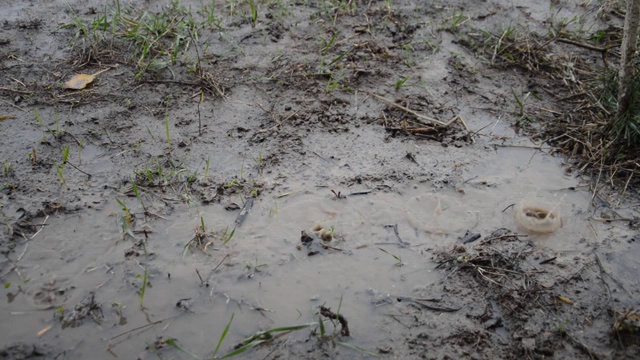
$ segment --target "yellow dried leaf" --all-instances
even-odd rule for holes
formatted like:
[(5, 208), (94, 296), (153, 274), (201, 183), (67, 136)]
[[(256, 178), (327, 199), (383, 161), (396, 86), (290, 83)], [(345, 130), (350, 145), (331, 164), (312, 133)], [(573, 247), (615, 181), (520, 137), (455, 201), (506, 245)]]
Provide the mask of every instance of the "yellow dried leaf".
[(574, 304), (574, 301), (566, 297), (562, 296), (558, 296), (557, 299), (567, 304), (572, 305)]
[(0, 121), (8, 119), (15, 118), (15, 116), (13, 115), (0, 115)]
[(110, 69), (111, 68), (107, 68), (97, 72), (93, 74), (76, 74), (69, 80), (65, 84), (65, 88), (75, 90), (82, 90), (88, 85), (92, 83), (98, 75)]

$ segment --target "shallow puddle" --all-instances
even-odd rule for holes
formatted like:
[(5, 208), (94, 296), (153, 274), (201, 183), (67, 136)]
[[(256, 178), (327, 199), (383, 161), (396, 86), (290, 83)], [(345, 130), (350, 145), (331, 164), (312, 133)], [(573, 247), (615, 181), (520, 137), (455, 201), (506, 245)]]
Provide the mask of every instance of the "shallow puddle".
[[(219, 236), (236, 219), (238, 211), (228, 211), (221, 205), (190, 208), (180, 204), (167, 219), (152, 219), (148, 242), (150, 287), (145, 289), (144, 305), (151, 321), (171, 318), (144, 332), (136, 332), (109, 341), (115, 353), (128, 354), (140, 350), (140, 343), (152, 341), (156, 335), (175, 336), (192, 351), (203, 355), (212, 350), (211, 339), (217, 339), (230, 315), (235, 314), (232, 329), (226, 344), (231, 344), (260, 329), (317, 321), (317, 307), (322, 304), (340, 310), (350, 322), (353, 342), (361, 346), (374, 348), (386, 331), (371, 331), (371, 326), (379, 326), (386, 315), (383, 307), (398, 296), (410, 296), (415, 288), (439, 281), (430, 257), (434, 249), (450, 248), (469, 232), (477, 232), (485, 236), (497, 228), (517, 229), (512, 205), (524, 197), (542, 197), (560, 205), (563, 222), (558, 232), (547, 235), (528, 234), (535, 245), (569, 253), (579, 250), (578, 238), (594, 239), (594, 229), (587, 224), (589, 193), (575, 189), (577, 180), (564, 175), (556, 159), (524, 149), (501, 149), (467, 172), (455, 187), (437, 187), (427, 183), (418, 183), (394, 190), (384, 187), (372, 190), (350, 189), (338, 197), (325, 187), (292, 191), (289, 195), (274, 194), (258, 199), (226, 247), (216, 238), (205, 252), (195, 249), (182, 255), (184, 247), (201, 223)], [(0, 310), (21, 319), (8, 336), (12, 342), (33, 334), (53, 323), (52, 317), (58, 307), (69, 309), (85, 297), (87, 289), (93, 289), (105, 315), (104, 326), (65, 329), (61, 334), (85, 331), (89, 333), (75, 351), (82, 356), (89, 354), (94, 347), (105, 348), (105, 341), (130, 329), (149, 324), (146, 315), (139, 308), (139, 289), (146, 262), (142, 256), (123, 261), (123, 253), (133, 245), (129, 235), (123, 241), (115, 214), (120, 210), (114, 202), (93, 213), (50, 217), (44, 230), (25, 247), (20, 263), (32, 265), (18, 268), (28, 282), (21, 286), (24, 292), (11, 301), (0, 304)], [(333, 248), (309, 257), (305, 247), (298, 249), (302, 230), (311, 233), (317, 224), (334, 231), (334, 239), (328, 244)], [(61, 336), (65, 347), (74, 347), (74, 336)], [(112, 327), (120, 312), (126, 319), (126, 325)], [(189, 311), (180, 310), (175, 305), (184, 298)], [(145, 227), (141, 214), (136, 228)]]

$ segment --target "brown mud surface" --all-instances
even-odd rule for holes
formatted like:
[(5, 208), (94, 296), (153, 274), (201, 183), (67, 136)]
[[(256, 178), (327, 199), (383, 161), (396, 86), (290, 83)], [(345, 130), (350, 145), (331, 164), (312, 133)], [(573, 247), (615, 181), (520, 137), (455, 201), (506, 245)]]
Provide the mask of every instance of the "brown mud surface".
[[(613, 176), (590, 176), (580, 156), (587, 150), (576, 139), (566, 157), (555, 153), (549, 129), (581, 123), (583, 114), (600, 110), (576, 106), (585, 74), (616, 63), (616, 52), (604, 54), (578, 44), (619, 45), (620, 4), (576, 1), (528, 2), (491, 1), (447, 2), (302, 0), (104, 1), (14, 1), (0, 5), (0, 224), (0, 281), (4, 284), (0, 312), (0, 359), (212, 358), (238, 351), (237, 358), (258, 359), (321, 358), (470, 359), (636, 359), (640, 357), (640, 243), (637, 187)], [(561, 220), (547, 234), (533, 233), (516, 223), (516, 213), (538, 199), (551, 207), (523, 214), (532, 221)], [(83, 90), (66, 89), (64, 84), (76, 74), (95, 75)], [(517, 44), (537, 44), (537, 58), (530, 57)]]

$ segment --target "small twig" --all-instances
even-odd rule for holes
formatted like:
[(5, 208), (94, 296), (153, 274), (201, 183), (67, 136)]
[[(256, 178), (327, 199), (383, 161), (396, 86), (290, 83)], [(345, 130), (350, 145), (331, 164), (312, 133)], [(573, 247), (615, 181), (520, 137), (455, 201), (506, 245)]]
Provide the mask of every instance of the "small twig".
[(43, 220), (42, 224), (37, 225), (42, 227), (34, 234), (29, 238), (32, 239), (37, 235), (44, 229), (44, 225), (45, 225), (47, 220), (49, 216), (50, 215), (46, 215), (45, 219)]
[(81, 149), (83, 146), (83, 145), (76, 137), (76, 136), (68, 131), (64, 130), (64, 133), (71, 136), (76, 142)]
[(540, 265), (547, 264), (557, 259), (557, 257), (556, 256), (549, 258), (550, 259), (543, 260), (539, 262)]
[(72, 163), (67, 160), (67, 162), (65, 162), (74, 168), (78, 171), (86, 175), (90, 178), (92, 177), (92, 175), (82, 170)]
[(301, 110), (299, 110), (291, 114), (284, 119), (280, 121), (277, 121), (276, 119), (276, 125), (266, 129), (262, 129), (255, 131), (258, 133), (262, 133), (271, 131), (280, 126), (289, 119), (298, 114)]
[(124, 332), (114, 336), (109, 339), (109, 341), (110, 341), (128, 334), (133, 332), (139, 330), (156, 325), (163, 322), (174, 318), (180, 315), (175, 315), (170, 317), (155, 321), (148, 324), (143, 325)]
[(195, 271), (201, 283), (202, 286), (204, 283), (204, 281), (200, 274), (198, 269), (196, 267)]
[(35, 92), (29, 91), (24, 91), (10, 88), (4, 87), (0, 87), (0, 90), (8, 91), (17, 93), (30, 95), (34, 93)]
[(618, 47), (618, 45), (613, 45), (606, 47), (599, 47), (583, 43), (569, 39), (563, 38), (556, 38), (555, 40), (559, 42), (565, 43), (573, 45), (587, 49), (596, 51), (601, 52), (605, 52), (613, 48)]
[(212, 271), (212, 273), (216, 271), (229, 256), (229, 254), (226, 254), (223, 258)]
[(29, 246), (29, 244), (28, 242), (25, 246), (25, 247), (19, 257), (18, 257), (16, 261), (19, 262), (24, 255)]
[(630, 174), (625, 184), (624, 188), (617, 205), (619, 206), (623, 199), (629, 184), (634, 174), (633, 172), (630, 172)]
[(371, 92), (364, 90), (360, 89), (359, 91), (366, 93), (391, 106), (395, 107), (411, 114), (421, 119), (443, 126), (447, 126), (447, 123), (438, 120), (418, 113), (408, 108), (398, 104), (381, 96)]

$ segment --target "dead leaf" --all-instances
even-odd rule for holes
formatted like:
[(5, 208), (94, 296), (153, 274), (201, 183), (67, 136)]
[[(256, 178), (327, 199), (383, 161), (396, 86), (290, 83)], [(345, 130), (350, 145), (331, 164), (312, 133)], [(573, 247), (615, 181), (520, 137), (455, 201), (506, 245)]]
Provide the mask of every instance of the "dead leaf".
[(0, 115), (0, 121), (8, 119), (15, 118), (15, 116), (13, 115)]
[(574, 301), (566, 297), (562, 296), (558, 296), (557, 299), (567, 304), (572, 305), (574, 304)]
[(65, 84), (65, 88), (75, 90), (82, 90), (88, 85), (92, 83), (98, 75), (112, 68), (107, 68), (92, 74), (76, 74), (69, 80)]

